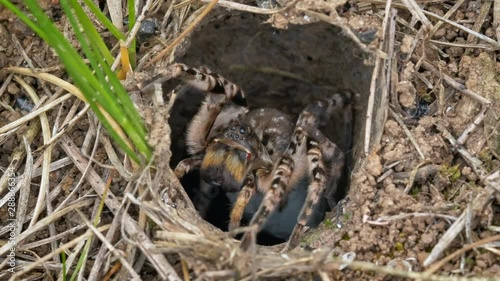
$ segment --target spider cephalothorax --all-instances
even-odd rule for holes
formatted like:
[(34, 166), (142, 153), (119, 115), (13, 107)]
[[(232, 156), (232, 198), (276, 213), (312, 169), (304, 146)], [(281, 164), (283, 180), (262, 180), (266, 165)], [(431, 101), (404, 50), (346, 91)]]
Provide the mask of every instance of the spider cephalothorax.
[[(267, 230), (278, 236), (290, 237), (284, 251), (297, 245), (298, 239), (305, 226), (318, 224), (317, 208), (322, 198), (326, 198), (331, 208), (335, 205), (334, 194), (344, 163), (344, 156), (340, 149), (319, 130), (320, 123), (330, 122), (330, 114), (335, 111), (344, 112), (344, 122), (347, 128), (351, 121), (350, 93), (336, 94), (307, 106), (294, 124), (291, 117), (276, 109), (266, 108), (250, 110), (246, 107), (245, 94), (239, 87), (206, 68), (194, 69), (182, 64), (174, 64), (167, 69), (158, 80), (178, 78), (199, 89), (205, 91), (207, 95), (198, 112), (190, 123), (186, 139), (188, 151), (192, 156), (180, 162), (174, 172), (179, 178), (192, 168), (199, 168), (205, 182), (222, 188), (233, 203), (230, 216), (229, 229), (238, 227), (243, 216), (248, 214), (251, 218), (249, 223), (250, 229)], [(242, 237), (241, 248), (248, 249), (254, 231), (248, 231)]]
[(259, 139), (249, 126), (233, 120), (227, 127), (225, 127), (220, 135), (212, 139), (205, 152), (201, 166), (201, 177), (208, 183), (222, 187), (225, 191), (230, 192), (240, 191), (243, 185), (246, 175), (253, 170), (260, 168), (259, 165), (263, 163), (260, 159), (267, 159), (270, 167), (271, 162)]

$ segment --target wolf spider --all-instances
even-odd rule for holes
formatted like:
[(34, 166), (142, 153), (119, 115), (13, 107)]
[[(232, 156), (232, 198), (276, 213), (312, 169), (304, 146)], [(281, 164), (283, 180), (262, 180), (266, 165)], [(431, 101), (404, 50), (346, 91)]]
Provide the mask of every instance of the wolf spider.
[[(249, 223), (252, 230), (245, 232), (241, 241), (241, 248), (247, 250), (256, 232), (262, 230), (269, 216), (274, 212), (286, 209), (289, 195), (301, 189), (303, 196), (298, 196), (303, 207), (293, 206), (297, 220), (293, 220), (291, 234), (283, 252), (297, 246), (299, 238), (322, 196), (326, 197), (331, 208), (335, 206), (334, 196), (344, 164), (344, 153), (318, 129), (321, 122), (326, 122), (334, 111), (343, 111), (345, 124), (350, 125), (352, 114), (350, 103), (351, 93), (335, 94), (330, 97), (310, 104), (302, 111), (295, 125), (290, 117), (279, 110), (270, 108), (248, 110), (245, 94), (238, 86), (206, 68), (193, 69), (183, 64), (173, 64), (163, 74), (161, 80), (179, 78), (188, 84), (205, 92), (207, 96), (189, 126), (186, 139), (188, 151), (191, 157), (180, 162), (175, 170), (176, 177), (181, 178), (191, 169), (199, 167), (203, 180), (211, 185), (219, 186), (227, 193), (239, 192), (234, 201), (230, 216), (229, 229), (233, 230), (239, 226), (246, 207), (253, 196), (259, 193), (263, 194), (262, 202)], [(298, 183), (305, 178), (309, 180), (307, 190)]]

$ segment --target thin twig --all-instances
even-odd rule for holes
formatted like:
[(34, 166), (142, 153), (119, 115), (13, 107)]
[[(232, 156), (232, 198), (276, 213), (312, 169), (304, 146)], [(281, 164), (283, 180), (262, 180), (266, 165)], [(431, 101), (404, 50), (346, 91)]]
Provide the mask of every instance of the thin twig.
[(407, 182), (407, 184), (404, 190), (404, 194), (408, 194), (410, 190), (414, 183), (417, 173), (422, 166), (428, 164), (428, 161), (424, 160), (424, 161), (420, 163), (416, 166), (414, 168), (410, 174), (410, 176)]
[[(442, 17), (447, 19), (456, 12), (461, 5), (466, 1), (464, 0), (459, 0), (445, 13), (446, 14)], [(443, 21), (439, 21), (433, 26), (429, 32), (429, 38), (433, 38), (432, 37), (435, 33), (441, 26), (444, 22)]]
[[(471, 90), (467, 89), (464, 85), (459, 83), (454, 79), (446, 74), (442, 73), (428, 61), (423, 61), (421, 65), (423, 68), (432, 72), (437, 76), (442, 78), (447, 84), (456, 90), (466, 95), (479, 102), (483, 105), (487, 105), (491, 103), (491, 101), (485, 98)], [(414, 56), (412, 59), (419, 59)]]
[(471, 134), (480, 124), (484, 119), (486, 117), (486, 113), (489, 108), (489, 106), (483, 106), (482, 110), (478, 113), (476, 117), (470, 125), (465, 129), (457, 140), (457, 144), (461, 145), (465, 144), (465, 143)]
[[(492, 2), (490, 1), (484, 1), (482, 4), (479, 15), (476, 18), (476, 22), (475, 22), (473, 27), (472, 28), (475, 32), (479, 32), (481, 29), (488, 15), (491, 8)], [(471, 34), (469, 34), (467, 38), (467, 42), (470, 44), (475, 43), (478, 39)], [(464, 53), (464, 55), (468, 55), (474, 50), (470, 49), (466, 49)]]
[(412, 15), (413, 17), (417, 19), (422, 23), (425, 34), (429, 29), (433, 28), (431, 23), (424, 14), (422, 8), (414, 1), (416, 0), (402, 0), (402, 1), (408, 10)]
[[(461, 232), (465, 225), (465, 220), (468, 214), (468, 210), (464, 210), (460, 216), (453, 224), (445, 233), (434, 247), (428, 257), (424, 260), (423, 265), (426, 267), (433, 263), (446, 249), (455, 238)], [(496, 190), (492, 188), (486, 187), (485, 189), (480, 191), (480, 192), (472, 202), (472, 214), (470, 214), (473, 219), (476, 216), (478, 212), (481, 212), (492, 197), (495, 191)]]
[[(498, 42), (484, 35), (474, 31), (466, 27), (448, 19), (431, 12), (424, 10), (421, 11), (425, 14), (439, 20), (451, 25), (467, 33), (471, 34), (484, 41), (492, 45), (496, 49), (500, 49), (500, 42)], [(383, 4), (387, 3), (385, 1), (377, 0), (369, 0), (369, 2)], [(397, 8), (402, 8), (407, 9), (404, 5), (396, 3), (391, 4)]]
[[(494, 28), (496, 32), (496, 37), (498, 42), (499, 41), (500, 43), (500, 0), (494, 0), (493, 17), (493, 28)], [(1, 92), (0, 94), (1, 96)]]
[(211, 0), (210, 4), (208, 4), (201, 14), (196, 17), (194, 21), (168, 46), (159, 53), (158, 55), (145, 65), (145, 67), (147, 67), (155, 63), (161, 59), (163, 57), (171, 52), (175, 46), (177, 46), (194, 28), (203, 18), (207, 16), (209, 12), (213, 9), (219, 0)]
[(401, 118), (390, 108), (389, 111), (391, 115), (397, 122), (402, 128), (405, 133), (417, 151), (419, 155), (422, 160), (425, 160), (425, 156), (422, 151), (418, 143), (413, 136), (409, 130), (406, 126)]
[(426, 14), (437, 19), (449, 24), (455, 27), (460, 29), (465, 32), (482, 40), (490, 44), (496, 48), (496, 49), (500, 49), (500, 43), (486, 36), (466, 27), (455, 22), (450, 20), (431, 12), (423, 10), (424, 14)]
[[(224, 7), (230, 9), (258, 14), (273, 15), (271, 14), (281, 13), (286, 11), (296, 5), (299, 1), (300, 0), (295, 0), (290, 3), (284, 7), (280, 8), (272, 9), (263, 8), (247, 5), (231, 1), (221, 0), (219, 0), (217, 4), (219, 6)], [(212, 1), (210, 0), (201, 0), (202, 2), (209, 3)]]
[(436, 263), (431, 267), (424, 272), (430, 274), (431, 274), (437, 271), (449, 261), (459, 256), (469, 250), (497, 240), (500, 240), (500, 235), (497, 235), (493, 236), (487, 237), (468, 245), (463, 246), (462, 248), (449, 255)]
[[(125, 41), (125, 46), (128, 48), (136, 37), (136, 35), (140, 28), (143, 20), (145, 19), (145, 15), (146, 11), (150, 8), (151, 5), (153, 0), (148, 0), (144, 6), (134, 25), (128, 35), (126, 40)], [(114, 72), (118, 66), (121, 61), (121, 52), (118, 52), (117, 56), (116, 56), (111, 68)]]
[[(377, 57), (374, 69), (373, 69), (370, 86), (370, 93), (367, 106), (365, 126), (365, 131), (364, 150), (365, 156), (369, 154), (373, 122), (374, 109), (377, 81), (378, 76), (379, 78), (379, 73), (382, 62), (382, 57)], [(386, 36), (386, 32), (389, 22), (390, 9), (392, 1), (388, 0), (385, 7), (385, 14), (384, 19), (382, 25), (382, 30), (383, 38), (387, 37)], [(382, 52), (384, 45), (384, 39), (379, 44), (379, 51)]]
[(476, 174), (481, 178), (484, 178), (487, 174), (485, 169), (481, 160), (474, 156), (461, 146), (458, 145), (457, 141), (453, 136), (442, 124), (438, 123), (437, 122), (436, 127), (442, 134), (450, 143), (464, 159), (473, 169)]
[[(127, 233), (134, 238), (141, 251), (146, 255), (153, 265), (159, 275), (164, 279), (179, 281), (181, 280), (166, 258), (166, 257), (160, 254), (151, 253), (149, 249), (154, 247), (153, 244), (146, 234), (141, 230), (129, 214), (124, 213), (121, 221)], [(73, 162), (82, 173), (85, 171), (88, 163), (87, 159), (83, 156), (72, 140), (66, 134), (61, 137), (60, 143), (66, 154), (72, 158)], [(87, 179), (98, 195), (103, 196), (105, 188), (105, 183), (93, 168), (89, 168), (87, 176)], [(110, 191), (108, 191), (107, 195), (104, 199), (107, 207), (115, 214), (120, 210), (121, 205), (115, 195)]]

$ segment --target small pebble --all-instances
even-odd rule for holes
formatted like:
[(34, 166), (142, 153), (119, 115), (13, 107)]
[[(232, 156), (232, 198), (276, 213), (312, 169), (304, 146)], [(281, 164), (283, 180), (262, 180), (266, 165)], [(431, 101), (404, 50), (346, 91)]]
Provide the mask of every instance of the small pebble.
[(15, 83), (9, 83), (9, 85), (7, 87), (7, 91), (9, 94), (16, 95), (20, 93), (20, 89), (19, 88)]

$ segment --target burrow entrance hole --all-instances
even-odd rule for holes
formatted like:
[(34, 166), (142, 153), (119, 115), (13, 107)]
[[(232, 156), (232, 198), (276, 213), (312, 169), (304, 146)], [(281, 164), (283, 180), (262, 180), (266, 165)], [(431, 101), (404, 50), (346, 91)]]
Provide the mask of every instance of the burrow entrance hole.
[[(307, 104), (332, 94), (343, 89), (348, 89), (357, 94), (354, 100), (354, 134), (350, 137), (342, 133), (341, 120), (331, 120), (323, 132), (332, 140), (340, 146), (346, 143), (346, 138), (352, 137), (352, 147), (343, 147), (344, 152), (348, 155), (349, 162), (345, 173), (348, 174), (355, 161), (362, 141), (360, 141), (372, 68), (362, 62), (368, 57), (349, 39), (342, 35), (340, 28), (321, 22), (304, 25), (291, 26), (286, 30), (278, 30), (265, 23), (266, 17), (250, 14), (224, 14), (203, 24), (198, 30), (193, 33), (182, 55), (176, 56), (176, 62), (181, 62), (193, 67), (206, 66), (241, 87), (246, 92), (250, 108), (273, 107), (297, 117)], [(199, 171), (194, 171), (184, 177), (182, 183), (196, 206), (200, 206), (202, 216), (209, 222), (226, 231), (229, 219), (230, 204), (222, 190), (203, 188), (200, 184)], [(185, 133), (188, 125), (203, 100), (203, 94), (193, 89), (187, 89), (179, 95), (169, 121), (172, 128), (172, 157), (171, 166), (175, 167), (181, 160), (187, 157), (185, 142)], [(283, 242), (268, 235), (259, 235), (258, 243), (267, 245)], [(347, 194), (348, 182), (345, 175), (338, 189), (338, 200)]]

